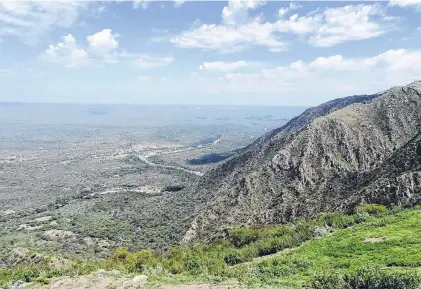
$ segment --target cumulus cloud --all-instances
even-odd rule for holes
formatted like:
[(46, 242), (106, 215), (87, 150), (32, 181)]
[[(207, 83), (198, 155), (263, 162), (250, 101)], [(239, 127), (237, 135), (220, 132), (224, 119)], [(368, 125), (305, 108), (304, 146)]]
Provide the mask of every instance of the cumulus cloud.
[(421, 8), (421, 0), (392, 0), (390, 1), (389, 2), (389, 6), (402, 7), (410, 7)]
[(417, 71), (421, 74), (421, 68), (418, 63), (421, 63), (421, 50), (416, 50), (412, 51), (403, 49), (398, 49), (394, 50), (390, 50), (371, 58), (365, 59), (365, 64), (370, 67), (375, 67), (384, 68), (392, 72), (403, 72), (407, 71), (409, 73), (413, 71)]
[(221, 18), (222, 16), (222, 22), (227, 25), (243, 25), (249, 21), (249, 15), (248, 11), (256, 9), (261, 6), (265, 4), (265, 1), (261, 0), (229, 0), (227, 6), (223, 8)]
[(215, 61), (217, 62), (206, 62), (202, 63), (199, 67), (200, 70), (213, 71), (231, 71), (251, 66), (251, 64), (245, 61), (229, 62)]
[(19, 37), (25, 43), (31, 45), (37, 44), (45, 34), (57, 28), (68, 28), (74, 25), (78, 20), (82, 11), (90, 4), (86, 2), (62, 1), (0, 1), (0, 38), (6, 35)]
[[(385, 11), (383, 7), (375, 4), (369, 5), (350, 5), (313, 11), (303, 16), (295, 14), (286, 19), (282, 17), (274, 22), (264, 22), (259, 18), (249, 18), (247, 12), (251, 9), (245, 4), (236, 4), (237, 1), (230, 1), (228, 6), (223, 9), (221, 24), (203, 24), (199, 26), (195, 26), (190, 29), (170, 38), (170, 42), (177, 46), (184, 48), (199, 48), (205, 50), (216, 50), (222, 52), (231, 52), (240, 51), (252, 46), (261, 46), (266, 47), (271, 51), (281, 51), (286, 49), (286, 43), (281, 36), (294, 35), (307, 39), (309, 45), (321, 47), (330, 47), (345, 42), (373, 38), (381, 35), (391, 30), (394, 19), (390, 17), (385, 17)], [(288, 7), (288, 11), (300, 7), (294, 4)], [(254, 4), (253, 9), (263, 4)], [(281, 14), (285, 15), (286, 11), (282, 11)]]
[(379, 36), (392, 29), (388, 24), (388, 20), (383, 20), (385, 13), (384, 8), (378, 5), (349, 5), (344, 7), (328, 8), (316, 13), (311, 13), (305, 16), (299, 17), (297, 13), (293, 15), (287, 20), (280, 20), (275, 23), (275, 30), (281, 32), (308, 36), (308, 43), (314, 46), (325, 47), (330, 47), (347, 41), (367, 39)]
[(88, 65), (90, 62), (88, 54), (83, 48), (78, 47), (76, 40), (70, 33), (66, 36), (62, 36), (62, 41), (54, 45), (50, 45), (46, 51), (41, 55), (42, 58), (48, 61), (62, 64), (66, 67), (78, 67)]
[[(361, 93), (374, 93), (394, 85), (403, 85), (419, 79), (421, 68), (417, 63), (421, 63), (421, 50), (395, 49), (374, 56), (363, 58), (349, 58), (339, 55), (315, 58), (311, 61), (295, 61), (288, 64), (268, 69), (263, 69), (249, 73), (238, 73), (228, 72), (222, 77), (216, 78), (204, 77), (196, 79), (201, 85), (200, 89), (209, 93), (258, 94), (273, 95), (284, 100), (280, 102), (292, 105), (303, 105), (300, 96), (307, 95), (307, 101), (306, 105), (321, 103), (332, 98)], [(271, 100), (276, 103), (276, 98)]]
[(315, 14), (314, 19), (318, 24), (313, 35), (309, 38), (309, 43), (315, 46), (328, 47), (348, 41), (367, 39), (379, 36), (387, 32), (390, 27), (384, 24), (381, 19), (385, 16), (383, 8), (377, 5), (351, 5), (339, 8), (329, 8), (325, 10), (319, 15)]
[(111, 54), (118, 48), (119, 44), (117, 40), (118, 34), (116, 33), (113, 34), (111, 29), (105, 29), (101, 31), (87, 37), (87, 41), (89, 45), (89, 48), (92, 53), (100, 56), (106, 60), (111, 61), (116, 61), (112, 59), (115, 55)]
[(124, 50), (120, 49), (117, 39), (118, 33), (113, 33), (111, 29), (105, 29), (87, 37), (86, 38), (88, 45), (84, 47), (78, 44), (75, 38), (70, 34), (61, 37), (62, 41), (55, 44), (50, 45), (46, 51), (40, 55), (40, 59), (61, 64), (67, 67), (78, 67), (91, 65), (100, 66), (122, 63), (134, 65), (138, 68), (145, 69), (158, 67), (168, 65), (175, 60), (171, 57), (158, 57), (137, 53), (130, 53)]
[(273, 24), (267, 23), (252, 22), (238, 27), (212, 24), (204, 24), (197, 28), (183, 32), (179, 35), (171, 38), (170, 42), (177, 46), (184, 48), (200, 48), (204, 50), (216, 50), (222, 52), (235, 52), (243, 50), (252, 45), (266, 47), (272, 51), (280, 51), (285, 49), (286, 44), (274, 34)]

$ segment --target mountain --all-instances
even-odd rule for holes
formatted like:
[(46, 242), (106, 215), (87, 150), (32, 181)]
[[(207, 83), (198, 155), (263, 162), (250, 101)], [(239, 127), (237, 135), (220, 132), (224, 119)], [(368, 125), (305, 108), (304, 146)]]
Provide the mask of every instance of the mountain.
[(183, 238), (184, 242), (206, 237), (210, 233), (234, 226), (243, 225), (247, 226), (288, 222), (292, 222), (299, 217), (310, 217), (322, 211), (349, 211), (362, 202), (376, 202), (386, 204), (412, 204), (420, 202), (421, 184), (421, 146), (420, 142), (421, 122), (421, 80), (402, 87), (395, 87), (374, 95), (355, 96), (334, 100), (308, 110), (282, 127), (269, 133), (242, 150), (238, 154), (205, 175), (196, 186), (194, 193), (206, 202), (194, 220)]

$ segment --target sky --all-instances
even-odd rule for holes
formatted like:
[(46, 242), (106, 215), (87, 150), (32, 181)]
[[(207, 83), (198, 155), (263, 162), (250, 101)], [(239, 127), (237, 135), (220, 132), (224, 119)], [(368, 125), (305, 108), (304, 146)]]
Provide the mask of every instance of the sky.
[(74, 1), (0, 1), (0, 101), (25, 102), (76, 103), (255, 105), (311, 106), (336, 98), (350, 95), (375, 93), (396, 85), (405, 85), (415, 80), (421, 80), (421, 0), (400, 0), (376, 2), (338, 1), (317, 1), (297, 2), (255, 0), (205, 1)]

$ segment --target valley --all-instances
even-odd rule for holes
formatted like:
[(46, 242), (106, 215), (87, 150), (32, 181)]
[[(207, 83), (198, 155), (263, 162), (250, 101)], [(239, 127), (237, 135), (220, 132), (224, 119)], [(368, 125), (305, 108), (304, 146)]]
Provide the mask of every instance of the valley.
[[(401, 87), (394, 87), (373, 95), (352, 96), (334, 100), (307, 110), (283, 124), (272, 123), (272, 130), (266, 121), (257, 126), (242, 115), (242, 124), (233, 121), (223, 124), (160, 126), (59, 126), (54, 129), (43, 125), (36, 126), (35, 135), (23, 140), (18, 131), (27, 129), (26, 136), (34, 132), (34, 126), (7, 124), (14, 128), (1, 135), (7, 141), (1, 152), (2, 207), (0, 241), (0, 264), (5, 284), (22, 282), (21, 273), (31, 285), (81, 282), (89, 287), (92, 280), (119, 288), (136, 283), (138, 287), (184, 286), (189, 283), (206, 288), (213, 285), (240, 288), (366, 288), (352, 285), (362, 275), (360, 282), (378, 282), (380, 288), (398, 288), (416, 289), (420, 285), (418, 257), (421, 189), (420, 173), (421, 81)], [(59, 263), (61, 272), (51, 271)], [(117, 275), (111, 280), (103, 274)]]

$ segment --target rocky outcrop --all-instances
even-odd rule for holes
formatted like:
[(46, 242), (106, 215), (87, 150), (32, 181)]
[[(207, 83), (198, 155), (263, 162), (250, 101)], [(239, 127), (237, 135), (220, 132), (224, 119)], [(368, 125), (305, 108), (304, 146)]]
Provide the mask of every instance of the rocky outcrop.
[(236, 225), (249, 225), (279, 223), (293, 221), (298, 217), (310, 217), (322, 211), (349, 210), (364, 201), (388, 204), (417, 203), (420, 198), (420, 176), (419, 155), (421, 151), (419, 135), (421, 126), (421, 82), (415, 82), (405, 87), (395, 87), (373, 96), (356, 96), (332, 101), (307, 111), (281, 128), (273, 131), (248, 147), (203, 177), (196, 189), (196, 193), (207, 198), (207, 204), (201, 211), (184, 237), (184, 242), (206, 236), (206, 233)]

